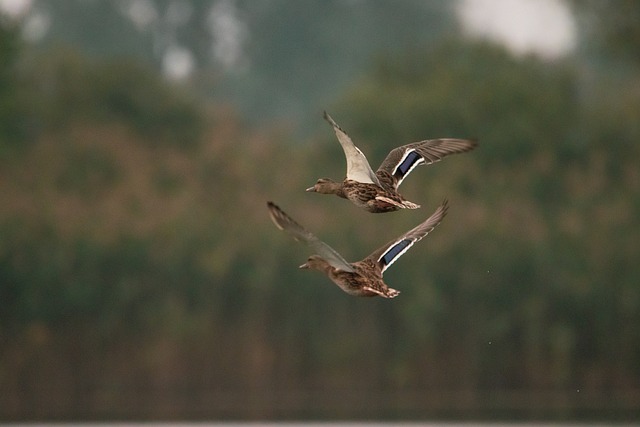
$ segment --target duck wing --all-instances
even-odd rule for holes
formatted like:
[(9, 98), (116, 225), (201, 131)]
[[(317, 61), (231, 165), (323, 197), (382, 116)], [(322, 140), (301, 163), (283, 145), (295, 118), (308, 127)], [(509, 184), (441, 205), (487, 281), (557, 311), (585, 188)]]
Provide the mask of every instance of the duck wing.
[(356, 147), (351, 139), (337, 124), (325, 110), (324, 117), (333, 127), (338, 140), (343, 148), (347, 163), (347, 179), (363, 183), (371, 183), (379, 185), (381, 184), (362, 151)]
[(421, 141), (409, 144), (393, 149), (387, 156), (378, 169), (378, 171), (384, 171), (390, 174), (394, 180), (394, 185), (396, 189), (407, 175), (417, 166), (423, 164), (431, 164), (441, 160), (448, 155), (470, 151), (477, 146), (477, 141), (468, 139), (441, 138)]
[(271, 218), (274, 223), (279, 229), (284, 231), (291, 235), (296, 240), (305, 243), (309, 246), (319, 255), (323, 258), (333, 267), (339, 270), (350, 272), (355, 272), (355, 269), (336, 251), (300, 225), (275, 204), (269, 201), (267, 204)]
[(445, 199), (432, 215), (425, 221), (396, 239), (389, 242), (372, 253), (368, 258), (379, 266), (381, 270), (381, 274), (390, 266), (414, 244), (423, 238), (437, 226), (442, 220), (446, 214), (448, 209), (448, 201)]

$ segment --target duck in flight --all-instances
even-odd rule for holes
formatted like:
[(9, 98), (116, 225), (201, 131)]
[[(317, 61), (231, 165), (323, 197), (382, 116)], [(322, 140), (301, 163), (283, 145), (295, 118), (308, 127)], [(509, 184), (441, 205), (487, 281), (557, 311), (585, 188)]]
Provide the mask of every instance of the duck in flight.
[(426, 140), (409, 144), (393, 149), (389, 153), (376, 172), (373, 171), (362, 151), (356, 147), (351, 139), (325, 111), (323, 116), (333, 127), (338, 140), (343, 148), (347, 162), (347, 171), (346, 178), (341, 182), (336, 182), (328, 178), (320, 178), (314, 186), (305, 190), (309, 192), (315, 192), (325, 194), (333, 194), (350, 200), (357, 206), (373, 213), (382, 213), (395, 211), (401, 209), (418, 209), (419, 205), (407, 200), (396, 191), (402, 182), (416, 166), (423, 164), (431, 164), (439, 161), (451, 154), (463, 153), (474, 149), (478, 145), (476, 140), (446, 138)]
[(277, 227), (291, 235), (295, 239), (308, 245), (316, 253), (309, 257), (306, 263), (302, 264), (299, 268), (317, 270), (324, 273), (345, 292), (351, 295), (363, 297), (381, 296), (385, 298), (395, 298), (400, 292), (389, 287), (384, 282), (382, 277), (385, 270), (390, 266), (414, 244), (423, 238), (439, 224), (446, 214), (449, 207), (445, 199), (432, 215), (425, 221), (396, 239), (392, 240), (375, 251), (361, 261), (349, 263), (336, 251), (300, 225), (272, 202), (267, 203), (271, 218)]

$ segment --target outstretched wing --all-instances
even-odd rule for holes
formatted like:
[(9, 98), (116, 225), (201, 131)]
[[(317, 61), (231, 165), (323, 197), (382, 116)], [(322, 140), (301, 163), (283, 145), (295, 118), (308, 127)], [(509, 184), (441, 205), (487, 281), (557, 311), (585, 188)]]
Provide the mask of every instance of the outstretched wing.
[(333, 127), (338, 140), (343, 148), (347, 163), (347, 179), (363, 183), (372, 183), (380, 185), (379, 181), (366, 158), (364, 154), (356, 147), (351, 139), (336, 123), (326, 111), (324, 113), (324, 117)]
[(448, 209), (448, 201), (445, 199), (432, 215), (425, 221), (398, 238), (388, 243), (372, 253), (369, 257), (373, 262), (377, 262), (380, 268), (382, 273), (402, 255), (415, 243), (423, 238), (439, 224), (446, 214)]
[(461, 139), (443, 138), (421, 141), (405, 145), (392, 150), (387, 156), (380, 166), (378, 170), (388, 172), (394, 179), (394, 185), (396, 189), (399, 186), (405, 177), (417, 166), (423, 164), (431, 164), (441, 160), (448, 155), (470, 151), (477, 146), (477, 140)]
[(305, 229), (272, 202), (268, 201), (267, 204), (271, 218), (278, 228), (290, 234), (296, 240), (307, 244), (319, 255), (323, 258), (333, 267), (340, 270), (350, 272), (355, 272), (353, 268), (339, 253)]

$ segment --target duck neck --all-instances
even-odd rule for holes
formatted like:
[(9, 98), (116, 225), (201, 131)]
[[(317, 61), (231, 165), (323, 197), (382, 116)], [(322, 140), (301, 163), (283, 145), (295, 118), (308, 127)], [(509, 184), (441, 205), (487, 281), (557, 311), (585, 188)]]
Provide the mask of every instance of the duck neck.
[(345, 199), (346, 197), (343, 190), (343, 182), (337, 182), (330, 180), (326, 180), (328, 181), (322, 183), (320, 187), (318, 192), (325, 194), (334, 194)]
[(314, 259), (309, 260), (306, 264), (307, 268), (319, 271), (324, 273), (328, 275), (331, 275), (334, 269), (327, 261), (319, 257), (311, 257)]

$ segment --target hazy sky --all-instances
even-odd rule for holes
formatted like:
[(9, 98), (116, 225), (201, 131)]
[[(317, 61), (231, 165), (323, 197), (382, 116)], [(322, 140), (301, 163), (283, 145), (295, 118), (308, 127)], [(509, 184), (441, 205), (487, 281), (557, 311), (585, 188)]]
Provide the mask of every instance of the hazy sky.
[(19, 15), (23, 11), (30, 5), (31, 1), (29, 0), (0, 0), (0, 9), (7, 13), (11, 15)]
[[(459, 0), (458, 15), (468, 35), (475, 37), (484, 37), (504, 44), (516, 54), (534, 52), (544, 57), (551, 58), (563, 55), (574, 47), (576, 42), (575, 23), (570, 11), (563, 0)], [(250, 29), (243, 27), (243, 23), (234, 18), (235, 0), (219, 0), (212, 3), (212, 12), (209, 18), (215, 41), (213, 53), (226, 67), (231, 67), (242, 60), (242, 43)], [(167, 76), (182, 77), (189, 75), (193, 65), (193, 59), (189, 51), (176, 45), (167, 50), (164, 66)], [(130, 0), (127, 11), (134, 23), (144, 26), (146, 21), (155, 18), (148, 13), (155, 11), (150, 0)], [(25, 22), (25, 36), (30, 39), (41, 38), (48, 29), (47, 16), (32, 16)], [(32, 0), (0, 0), (0, 9), (12, 15), (17, 16), (23, 13), (30, 7)]]
[(563, 1), (559, 0), (461, 0), (458, 13), (467, 31), (471, 35), (485, 37), (503, 43), (514, 52), (518, 54), (528, 53), (532, 51), (549, 58), (560, 56), (573, 48), (576, 42), (576, 33), (575, 24), (571, 12)]

